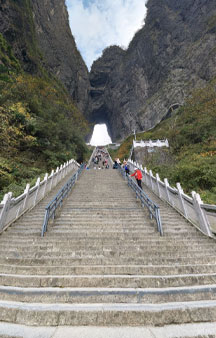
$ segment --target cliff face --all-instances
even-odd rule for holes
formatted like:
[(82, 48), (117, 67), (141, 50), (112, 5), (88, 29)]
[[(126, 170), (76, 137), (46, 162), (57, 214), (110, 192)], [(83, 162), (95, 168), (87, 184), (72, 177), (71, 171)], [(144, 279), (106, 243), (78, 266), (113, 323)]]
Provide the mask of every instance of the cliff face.
[(47, 172), (72, 158), (83, 162), (88, 151), (84, 139), (89, 133), (88, 124), (81, 111), (85, 109), (88, 101), (88, 71), (77, 49), (69, 28), (66, 8), (63, 0), (0, 0), (0, 190), (5, 192), (12, 191), (18, 195), (23, 191), (24, 186), (37, 175)]
[(128, 50), (124, 51), (117, 47), (112, 47), (106, 50), (102, 57), (93, 64), (90, 76), (91, 88), (91, 98), (89, 108), (89, 115), (92, 121), (100, 122), (107, 121), (108, 127), (113, 140), (125, 137), (135, 129), (139, 131), (151, 128), (157, 124), (167, 113), (170, 106), (176, 103), (182, 104), (194, 88), (205, 85), (207, 81), (216, 76), (216, 4), (214, 0), (183, 0), (179, 1), (167, 0), (149, 0), (147, 4), (148, 10), (145, 25), (135, 36), (129, 46)]
[(87, 68), (81, 56), (76, 47), (75, 42), (70, 30), (67, 10), (65, 4), (65, 0), (18, 0), (14, 1), (8, 0), (2, 0), (0, 4), (0, 31), (13, 48), (15, 55), (21, 62), (25, 71), (31, 73), (40, 73), (42, 66), (52, 75), (58, 78), (68, 90), (70, 94), (82, 112), (86, 109), (88, 102), (89, 76)]
[(147, 4), (148, 10), (145, 25), (141, 30), (137, 32), (126, 51), (117, 46), (113, 46), (105, 50), (102, 57), (93, 64), (90, 76), (90, 82), (87, 68), (77, 48), (69, 27), (68, 15), (64, 0), (0, 0), (0, 31), (12, 47), (15, 55), (21, 62), (25, 71), (38, 74), (44, 69), (59, 79), (65, 86), (81, 111), (85, 113), (89, 120), (94, 123), (107, 123), (108, 129), (113, 140), (121, 139), (134, 131), (139, 131), (151, 128), (167, 115), (170, 107), (175, 104), (182, 104), (194, 88), (203, 86), (216, 75), (216, 5), (215, 0), (149, 0)]
[[(124, 55), (124, 51), (116, 45), (105, 50), (102, 57), (96, 61), (93, 65), (92, 70), (90, 74), (90, 85), (91, 85), (89, 105), (89, 114), (88, 118), (91, 122), (96, 123), (106, 123), (107, 125), (108, 131), (112, 138), (113, 138), (118, 127), (119, 119), (118, 113), (115, 109), (116, 102), (118, 102), (120, 98), (119, 95), (121, 96), (121, 92), (123, 89), (120, 85), (120, 75), (117, 68), (122, 59)], [(118, 85), (118, 92), (115, 90)]]
[(85, 110), (88, 102), (89, 76), (87, 68), (77, 48), (69, 26), (68, 14), (65, 3), (65, 0), (34, 0), (33, 2), (32, 0), (34, 20), (36, 28), (36, 36), (44, 56), (49, 69), (53, 73), (59, 78), (66, 87), (74, 100), (78, 105), (82, 112)]
[(30, 2), (22, 0), (15, 1), (5, 0), (0, 1), (0, 32), (12, 47), (14, 53), (17, 58), (22, 64), (24, 70), (30, 73), (36, 73), (38, 68), (37, 64), (40, 62), (37, 49), (35, 45), (35, 40), (34, 27), (32, 15), (32, 11), (30, 7)]

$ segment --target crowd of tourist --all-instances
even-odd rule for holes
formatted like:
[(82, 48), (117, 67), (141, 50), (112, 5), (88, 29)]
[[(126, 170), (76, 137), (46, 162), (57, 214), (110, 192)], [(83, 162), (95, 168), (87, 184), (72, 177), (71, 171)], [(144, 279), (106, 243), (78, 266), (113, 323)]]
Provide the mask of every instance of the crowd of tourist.
[(108, 164), (109, 154), (102, 148), (98, 148), (95, 155), (92, 159), (92, 161), (94, 165), (94, 169), (109, 169), (109, 162)]
[[(109, 161), (109, 155), (107, 151), (103, 148), (98, 147), (92, 159), (92, 164), (94, 169), (98, 169), (99, 170), (104, 169), (108, 169), (110, 168)], [(131, 173), (130, 166), (127, 160), (124, 160), (122, 164), (119, 158), (115, 158), (113, 165), (113, 169), (118, 169), (118, 166), (120, 166), (124, 169), (127, 176), (134, 177), (136, 180), (138, 185), (142, 190), (142, 173), (140, 169), (134, 167), (134, 171), (135, 172)]]

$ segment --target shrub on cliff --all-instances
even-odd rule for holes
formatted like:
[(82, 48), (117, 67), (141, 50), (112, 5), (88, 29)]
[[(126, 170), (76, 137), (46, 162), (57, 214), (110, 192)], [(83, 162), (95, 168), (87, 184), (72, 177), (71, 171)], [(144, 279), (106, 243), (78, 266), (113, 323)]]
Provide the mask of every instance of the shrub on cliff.
[[(206, 202), (212, 203), (216, 203), (216, 111), (216, 80), (213, 80), (204, 88), (194, 91), (192, 96), (188, 99), (183, 107), (178, 110), (177, 114), (163, 121), (150, 131), (136, 135), (138, 140), (157, 139), (168, 139), (170, 146), (170, 154), (173, 159), (172, 165), (142, 162), (142, 164), (155, 172), (158, 172), (162, 178), (167, 177), (174, 186), (177, 182), (181, 183), (186, 192), (190, 192), (194, 190), (201, 193), (201, 195)], [(123, 159), (128, 157), (130, 149), (132, 145), (132, 136), (122, 144), (116, 155)]]
[(48, 77), (44, 69), (44, 75), (31, 75), (22, 71), (20, 64), (14, 56), (5, 39), (0, 34), (0, 189), (6, 192), (9, 188), (18, 193), (22, 191), (25, 183), (41, 173), (45, 172), (72, 158), (83, 161), (88, 150), (83, 139), (88, 132), (88, 123), (74, 104), (71, 98), (62, 85), (52, 76)]

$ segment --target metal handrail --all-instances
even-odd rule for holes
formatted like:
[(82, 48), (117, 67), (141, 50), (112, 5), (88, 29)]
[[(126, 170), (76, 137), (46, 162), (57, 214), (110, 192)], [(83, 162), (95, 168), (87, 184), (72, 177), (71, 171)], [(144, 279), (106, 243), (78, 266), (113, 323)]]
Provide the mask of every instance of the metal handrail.
[(160, 214), (160, 209), (158, 205), (151, 200), (148, 196), (135, 182), (130, 176), (126, 174), (125, 170), (119, 165), (118, 164), (118, 169), (123, 177), (125, 179), (128, 181), (128, 185), (134, 190), (136, 194), (136, 198), (139, 198), (141, 201), (143, 207), (145, 206), (148, 208), (150, 215), (151, 220), (153, 218), (156, 220), (158, 231), (162, 237), (163, 235), (163, 231), (161, 219)]
[(63, 201), (68, 195), (74, 185), (82, 172), (86, 164), (82, 164), (78, 170), (69, 180), (59, 191), (50, 203), (46, 206), (45, 211), (44, 221), (42, 227), (41, 236), (42, 238), (47, 230), (48, 223), (51, 218), (55, 220), (55, 216), (57, 208), (62, 206), (63, 202)]

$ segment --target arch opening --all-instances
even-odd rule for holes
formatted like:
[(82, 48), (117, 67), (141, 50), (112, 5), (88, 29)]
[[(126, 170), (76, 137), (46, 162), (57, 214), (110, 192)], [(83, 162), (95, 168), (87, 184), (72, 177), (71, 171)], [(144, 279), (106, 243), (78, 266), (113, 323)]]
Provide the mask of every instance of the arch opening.
[(107, 125), (105, 124), (96, 124), (94, 127), (93, 133), (90, 141), (90, 145), (95, 146), (104, 146), (112, 143), (111, 137), (110, 136), (108, 132)]

